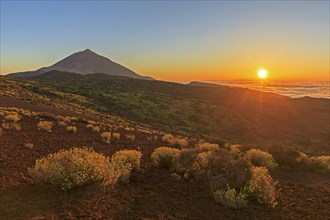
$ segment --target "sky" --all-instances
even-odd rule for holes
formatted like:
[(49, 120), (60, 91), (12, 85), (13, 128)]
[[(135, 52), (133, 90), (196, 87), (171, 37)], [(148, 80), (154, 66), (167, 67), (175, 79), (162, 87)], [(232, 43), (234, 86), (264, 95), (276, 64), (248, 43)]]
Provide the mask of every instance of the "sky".
[(31, 70), (51, 65), (71, 54), (88, 48), (143, 75), (147, 75), (163, 80), (175, 81), (255, 79), (257, 72), (260, 68), (268, 69), (269, 79), (278, 80), (329, 80), (329, 1), (175, 1), (120, 1), (1, 1), (0, 42), (1, 65), (0, 74)]

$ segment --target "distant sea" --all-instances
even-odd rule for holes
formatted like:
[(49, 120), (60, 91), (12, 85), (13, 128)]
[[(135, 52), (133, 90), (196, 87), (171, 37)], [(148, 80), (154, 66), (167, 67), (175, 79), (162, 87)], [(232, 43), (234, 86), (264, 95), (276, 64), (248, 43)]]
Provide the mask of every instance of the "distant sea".
[(241, 87), (253, 89), (267, 92), (271, 92), (292, 97), (294, 98), (307, 96), (311, 97), (320, 98), (326, 98), (330, 99), (330, 81), (301, 82), (283, 81), (267, 81), (261, 82), (260, 80), (256, 81), (252, 80), (236, 80), (232, 81), (206, 81), (212, 83), (231, 86)]

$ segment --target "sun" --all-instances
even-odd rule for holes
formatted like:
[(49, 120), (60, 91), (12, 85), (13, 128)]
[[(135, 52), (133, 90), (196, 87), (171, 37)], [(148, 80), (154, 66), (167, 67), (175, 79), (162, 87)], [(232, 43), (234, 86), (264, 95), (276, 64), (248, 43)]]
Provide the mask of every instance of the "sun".
[(266, 78), (268, 74), (267, 70), (263, 69), (260, 69), (258, 72), (258, 77), (261, 79), (265, 79)]

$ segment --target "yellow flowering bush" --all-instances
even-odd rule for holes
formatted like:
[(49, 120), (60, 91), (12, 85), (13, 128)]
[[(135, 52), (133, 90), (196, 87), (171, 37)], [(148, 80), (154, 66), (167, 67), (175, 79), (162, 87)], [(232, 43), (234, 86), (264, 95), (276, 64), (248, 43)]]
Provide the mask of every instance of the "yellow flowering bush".
[(111, 143), (111, 133), (109, 132), (103, 132), (101, 133), (102, 141), (109, 144)]
[(158, 149), (157, 147), (151, 155), (151, 158), (158, 167), (167, 169), (173, 167), (179, 158), (180, 154), (180, 150), (175, 148), (167, 147), (159, 147)]
[(84, 185), (90, 183), (101, 183), (102, 186), (114, 185), (119, 177), (120, 171), (117, 167), (115, 167), (110, 163), (109, 158), (95, 152), (91, 149), (87, 148), (74, 148), (67, 150), (62, 150), (58, 152), (37, 160), (34, 166), (28, 169), (28, 172), (35, 182), (43, 182), (52, 184), (59, 187), (64, 190), (68, 190), (74, 187)]
[(114, 153), (114, 154), (111, 158), (111, 162), (114, 163), (121, 161), (121, 162), (131, 164), (132, 168), (132, 169), (136, 170), (140, 169), (140, 164), (142, 156), (142, 154), (140, 151), (134, 150), (122, 150)]
[(277, 203), (276, 200), (277, 193), (276, 188), (277, 182), (273, 180), (269, 173), (268, 169), (264, 167), (252, 167), (252, 176), (250, 181), (249, 184), (252, 189), (251, 192), (251, 196), (256, 198), (259, 203), (267, 205), (274, 208)]
[(41, 121), (37, 124), (38, 130), (43, 130), (48, 132), (52, 132), (52, 130), (53, 122), (47, 121)]
[(76, 133), (77, 131), (77, 127), (73, 126), (69, 126), (65, 129), (69, 132), (72, 133)]
[(252, 149), (248, 151), (247, 152), (246, 154), (248, 158), (255, 166), (262, 166), (266, 167), (270, 169), (277, 167), (277, 164), (274, 159), (272, 155), (264, 151), (257, 149)]

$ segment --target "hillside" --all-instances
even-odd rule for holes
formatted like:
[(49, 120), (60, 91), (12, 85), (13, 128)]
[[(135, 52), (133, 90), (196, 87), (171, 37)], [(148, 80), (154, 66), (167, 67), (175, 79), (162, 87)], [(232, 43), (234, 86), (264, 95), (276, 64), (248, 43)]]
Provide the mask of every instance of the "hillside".
[[(86, 121), (80, 114), (51, 107), (52, 114), (45, 112), (46, 105), (32, 105), (21, 100), (15, 102), (15, 98), (10, 98), (12, 103), (20, 108), (3, 108), (2, 104), (10, 106), (9, 102), (0, 102), (0, 119), (3, 129), (0, 135), (0, 146), (1, 150), (0, 161), (0, 173), (1, 177), (0, 186), (0, 219), (7, 219), (126, 219), (240, 219), (243, 213), (246, 219), (325, 219), (330, 215), (328, 207), (329, 202), (329, 179), (326, 175), (307, 170), (305, 165), (301, 168), (295, 168), (294, 172), (285, 170), (280, 162), (280, 167), (270, 172), (274, 179), (279, 182), (276, 187), (278, 191), (277, 198), (278, 203), (275, 208), (268, 208), (261, 204), (251, 204), (238, 210), (226, 207), (215, 202), (211, 195), (209, 184), (197, 179), (172, 179), (173, 171), (157, 168), (150, 157), (155, 148), (169, 145), (163, 139), (164, 133), (154, 130), (138, 128), (134, 125), (101, 119), (95, 117), (94, 121)], [(49, 154), (69, 149), (74, 146), (80, 148), (87, 146), (104, 155), (109, 156), (120, 150), (134, 149), (143, 152), (140, 169), (130, 175), (129, 182), (104, 189), (99, 188), (92, 184), (75, 188), (66, 192), (61, 190), (50, 184), (35, 183), (28, 172), (28, 168), (33, 166), (36, 160)], [(103, 131), (110, 131), (114, 134), (120, 134), (119, 139), (113, 140), (109, 143), (104, 142), (101, 137)], [(197, 141), (193, 139), (188, 139), (187, 146), (183, 145), (177, 149), (186, 150), (193, 147)], [(38, 124), (42, 121), (48, 121), (52, 125), (50, 131), (43, 130)], [(6, 115), (16, 115), (20, 118), (18, 122), (9, 124), (10, 128), (6, 128), (5, 124), (12, 120)], [(89, 122), (98, 127), (99, 131), (90, 129)], [(73, 126), (77, 129), (74, 133), (68, 131), (69, 126)], [(290, 150), (280, 154), (288, 159)], [(298, 163), (295, 159), (292, 164)]]
[(253, 145), (264, 145), (283, 144), (304, 148), (313, 154), (324, 153), (328, 152), (329, 144), (329, 99), (301, 98), (295, 99), (271, 93), (265, 93), (247, 89), (223, 86), (217, 87), (194, 86), (158, 81), (150, 81), (111, 76), (104, 74), (91, 74), (83, 76), (78, 74), (67, 73), (52, 71), (34, 78), (24, 79), (18, 79), (13, 82), (26, 90), (39, 95), (43, 95), (50, 99), (61, 100), (70, 96), (78, 96), (80, 101), (71, 98), (71, 103), (75, 103), (88, 109), (121, 117), (129, 120), (147, 124), (155, 128), (182, 135), (208, 138), (222, 142), (229, 141), (233, 143), (249, 143)]

